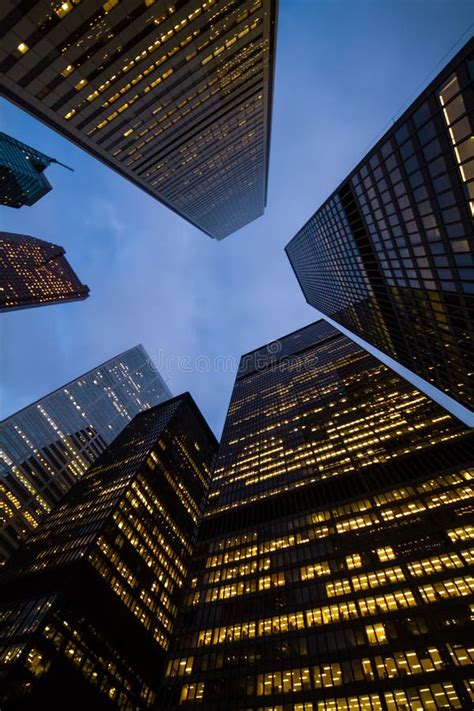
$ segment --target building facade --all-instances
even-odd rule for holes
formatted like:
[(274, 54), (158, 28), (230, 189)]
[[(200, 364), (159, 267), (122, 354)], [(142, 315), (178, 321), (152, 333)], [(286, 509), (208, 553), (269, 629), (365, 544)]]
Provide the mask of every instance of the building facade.
[(159, 708), (216, 711), (324, 711), (471, 708), (474, 699), (471, 607), (474, 582), (472, 575), (472, 477), (474, 473), (474, 433), (415, 388), (328, 324), (320, 321), (243, 357), (230, 403), (186, 595), (165, 672), (166, 702)]
[(117, 708), (124, 709), (160, 708), (157, 687), (194, 546), (217, 443), (189, 393), (138, 414), (64, 500), (29, 539), (1, 575), (0, 612), (0, 702), (3, 709)]
[(52, 189), (51, 185), (44, 174), (44, 170), (52, 163), (57, 161), (0, 131), (0, 204), (11, 207), (18, 208), (24, 205), (31, 206)]
[(65, 250), (61, 247), (30, 236), (0, 232), (0, 311), (19, 309), (85, 299), (89, 294), (89, 288), (80, 281), (65, 257)]
[(287, 245), (286, 251), (307, 301), (321, 312), (378, 348), (468, 408), (474, 407), (473, 346), (474, 320), (474, 161), (473, 116), (474, 42), (472, 38), (357, 166)]
[(157, 0), (108, 1), (98, 6), (68, 0), (54, 7), (45, 2), (19, 8), (13, 0), (2, 4), (0, 19), (2, 94), (57, 130), (212, 237), (220, 240), (262, 214), (266, 200), (271, 116), (277, 0), (177, 0), (173, 4)]
[(37, 526), (42, 517), (52, 509), (77, 480), (81, 478), (101, 453), (123, 429), (136, 414), (171, 397), (170, 392), (144, 348), (139, 345), (113, 358), (4, 420), (0, 424), (0, 564), (5, 561), (18, 546), (18, 542)]

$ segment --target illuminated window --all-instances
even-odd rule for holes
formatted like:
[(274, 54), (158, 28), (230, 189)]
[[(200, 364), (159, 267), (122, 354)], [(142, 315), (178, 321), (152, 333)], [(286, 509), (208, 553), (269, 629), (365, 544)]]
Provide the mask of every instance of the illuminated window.
[(447, 646), (450, 654), (454, 661), (457, 666), (462, 666), (474, 663), (474, 646), (464, 646), (461, 644), (448, 644)]
[(316, 688), (324, 688), (332, 686), (337, 686), (343, 683), (341, 667), (339, 663), (333, 663), (331, 664), (326, 664), (319, 666), (313, 668), (313, 674), (314, 684)]
[(365, 627), (368, 642), (372, 645), (383, 644), (388, 641), (386, 634), (384, 625), (380, 623), (373, 625), (369, 625)]
[(180, 699), (180, 704), (186, 701), (194, 700), (198, 701), (202, 700), (204, 691), (204, 683), (191, 683), (183, 686)]
[(55, 13), (61, 18), (67, 15), (73, 8), (72, 4), (69, 0), (66, 2), (62, 2), (59, 6), (59, 7), (55, 9)]
[(350, 569), (356, 568), (362, 566), (361, 554), (353, 554), (351, 555), (346, 557), (346, 564), (349, 570)]
[[(443, 115), (446, 122), (461, 176), (463, 181), (467, 183), (469, 179), (474, 177), (472, 168), (472, 164), (467, 163), (470, 159), (474, 158), (474, 136), (467, 125), (468, 134), (460, 129), (459, 133), (455, 130), (461, 125), (459, 120), (466, 112), (466, 108), (456, 75), (452, 75), (439, 93), (440, 102), (443, 109)], [(470, 199), (470, 203), (471, 215), (474, 216), (474, 199)], [(472, 191), (469, 197), (474, 198)]]

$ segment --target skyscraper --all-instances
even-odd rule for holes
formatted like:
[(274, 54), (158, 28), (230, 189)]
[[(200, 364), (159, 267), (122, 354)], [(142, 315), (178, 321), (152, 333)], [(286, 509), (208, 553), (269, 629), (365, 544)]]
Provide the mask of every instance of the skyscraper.
[(474, 247), (472, 223), (474, 212), (474, 149), (472, 109), (472, 84), (474, 73), (474, 42), (472, 38), (396, 122), (287, 245), (286, 251), (308, 303), (378, 348), (470, 409), (474, 406), (473, 364), (474, 360)]
[(84, 299), (89, 295), (89, 288), (81, 283), (65, 257), (65, 250), (61, 247), (30, 236), (0, 232), (0, 310), (11, 310)]
[(55, 160), (0, 131), (0, 204), (11, 207), (18, 208), (24, 205), (31, 206), (52, 189), (51, 185), (44, 174), (44, 170)]
[(0, 633), (0, 702), (3, 709), (86, 709), (134, 709), (159, 708), (156, 692), (193, 548), (217, 443), (189, 393), (139, 414), (96, 461), (91, 469), (24, 545), (1, 577), (0, 610), (3, 624)]
[(212, 237), (220, 240), (262, 214), (266, 201), (275, 45), (277, 0), (179, 0), (169, 4), (159, 0), (109, 0), (99, 6), (69, 1), (52, 5), (43, 3), (32, 6), (6, 2), (0, 10), (0, 72), (5, 96), (57, 130)]
[(320, 321), (243, 357), (232, 395), (183, 608), (166, 668), (166, 709), (323, 711), (470, 708), (474, 699), (472, 633), (469, 621), (474, 581), (468, 567), (472, 562), (472, 478), (474, 474), (474, 433), (399, 376), (325, 322)]
[(7, 559), (27, 533), (36, 527), (41, 519), (85, 473), (103, 450), (122, 430), (136, 414), (169, 398), (171, 394), (143, 346), (139, 345), (109, 360), (4, 420), (0, 424), (0, 564)]

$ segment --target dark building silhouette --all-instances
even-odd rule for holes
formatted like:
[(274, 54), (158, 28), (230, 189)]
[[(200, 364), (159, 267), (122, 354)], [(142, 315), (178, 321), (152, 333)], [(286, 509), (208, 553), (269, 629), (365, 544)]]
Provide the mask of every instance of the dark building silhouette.
[(142, 709), (160, 706), (156, 691), (161, 669), (172, 631), (211, 473), (211, 461), (218, 445), (190, 395), (185, 394), (137, 415), (63, 501), (30, 538), (2, 575), (0, 599), (0, 701), (2, 709), (86, 709)]
[(20, 309), (85, 299), (89, 296), (89, 288), (81, 282), (65, 257), (64, 248), (43, 240), (24, 235), (0, 232), (0, 311)]
[(286, 251), (308, 303), (384, 352), (468, 408), (474, 407), (473, 365), (474, 361), (474, 246), (472, 220), (474, 213), (474, 164), (473, 111), (474, 42), (472, 38), (356, 167), (287, 245)]
[(52, 6), (46, 3), (14, 6), (7, 3), (0, 10), (0, 72), (5, 96), (57, 130), (212, 237), (220, 240), (262, 214), (266, 201), (275, 45), (277, 0), (177, 0), (173, 3), (150, 0), (109, 1), (99, 4), (68, 1)]
[(44, 170), (52, 163), (57, 161), (0, 131), (0, 204), (15, 208), (25, 205), (31, 206), (52, 189), (52, 187), (44, 174)]
[(472, 488), (469, 483), (474, 473), (474, 433), (399, 376), (325, 322), (320, 321), (243, 357), (232, 395), (183, 608), (176, 629), (166, 669), (166, 700), (159, 708), (208, 711), (273, 710), (323, 711), (470, 708), (474, 699), (471, 609), (474, 580), (472, 576)]
[(137, 414), (170, 398), (171, 393), (150, 357), (142, 345), (137, 345), (99, 365), (0, 422), (0, 566), (4, 563), (16, 549), (20, 541), (28, 535), (86, 472), (104, 450)]

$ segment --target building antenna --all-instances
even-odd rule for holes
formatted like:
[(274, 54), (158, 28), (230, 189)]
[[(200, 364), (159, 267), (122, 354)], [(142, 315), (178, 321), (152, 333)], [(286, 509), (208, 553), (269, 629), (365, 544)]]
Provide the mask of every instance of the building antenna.
[(74, 169), (61, 162), (54, 158), (51, 158), (51, 163), (55, 163), (69, 170), (69, 171), (74, 172)]

